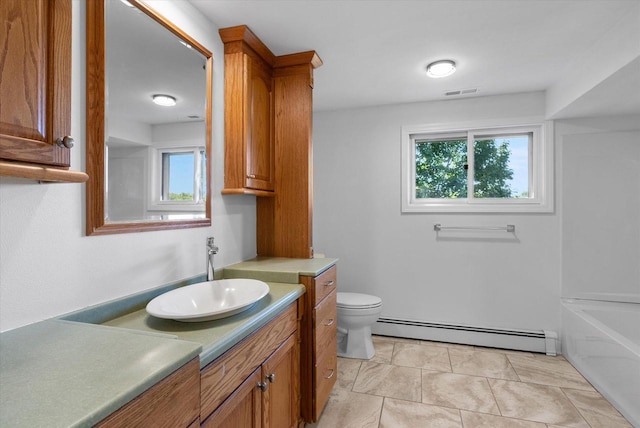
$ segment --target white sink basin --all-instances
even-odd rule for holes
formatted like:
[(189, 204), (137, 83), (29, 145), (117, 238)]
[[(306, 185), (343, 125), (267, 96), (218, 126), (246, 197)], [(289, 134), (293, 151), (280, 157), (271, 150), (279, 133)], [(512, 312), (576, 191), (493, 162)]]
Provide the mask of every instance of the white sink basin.
[(213, 320), (228, 317), (248, 309), (254, 304), (269, 293), (269, 286), (262, 281), (250, 279), (223, 279), (194, 284), (172, 290), (156, 297), (147, 304), (146, 309), (147, 313), (155, 317), (186, 322), (197, 322)]

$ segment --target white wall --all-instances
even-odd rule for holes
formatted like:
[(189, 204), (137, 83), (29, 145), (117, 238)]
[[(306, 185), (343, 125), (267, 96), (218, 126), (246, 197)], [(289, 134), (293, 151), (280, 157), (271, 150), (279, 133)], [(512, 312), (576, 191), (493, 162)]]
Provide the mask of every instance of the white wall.
[(133, 146), (131, 147), (109, 147), (108, 152), (107, 174), (108, 184), (105, 190), (107, 194), (105, 200), (106, 211), (105, 215), (112, 221), (140, 220), (147, 215), (147, 204), (149, 187), (150, 159), (148, 146)]
[[(246, 196), (222, 196), (224, 146), (223, 47), (215, 27), (186, 2), (152, 2), (166, 15), (214, 53), (213, 156), (211, 164), (213, 171), (213, 226), (208, 228), (88, 237), (84, 236), (85, 186), (78, 184), (42, 184), (29, 180), (0, 177), (0, 331), (4, 331), (81, 308), (205, 273), (205, 241), (207, 236), (214, 236), (221, 250), (215, 261), (219, 267), (255, 256), (255, 198)], [(85, 102), (84, 1), (73, 0), (72, 93), (72, 135), (78, 141), (72, 152), (72, 169), (84, 170)]]
[[(314, 249), (339, 259), (339, 286), (341, 290), (374, 294), (383, 298), (383, 317), (492, 327), (559, 330), (560, 255), (560, 221), (556, 214), (518, 214), (500, 215), (476, 214), (401, 214), (401, 126), (409, 125), (539, 116), (544, 116), (545, 100), (543, 92), (491, 97), (483, 97), (332, 112), (315, 112), (314, 120)], [(436, 240), (433, 223), (448, 225), (516, 225), (516, 241), (495, 232), (474, 240), (467, 235), (460, 239)]]
[[(546, 105), (546, 115), (553, 118), (567, 117), (586, 107), (581, 98), (597, 87), (640, 56), (640, 27), (639, 23), (640, 11), (640, 2), (629, 2), (629, 11), (600, 38), (593, 45), (589, 50), (566, 65), (562, 70), (562, 76), (547, 90)], [(626, 93), (634, 88), (622, 87), (625, 98), (630, 96)], [(598, 105), (600, 100), (590, 97), (588, 104), (592, 103)], [(614, 110), (617, 103), (613, 102), (610, 106)], [(624, 104), (624, 100), (619, 100), (618, 104)], [(616, 99), (607, 97), (609, 102)], [(607, 111), (600, 109), (601, 112)]]
[(618, 117), (617, 123), (611, 123), (611, 119), (568, 120), (558, 122), (557, 127), (561, 167), (562, 211), (562, 297), (640, 303), (640, 130), (640, 116)]
[(151, 125), (119, 116), (116, 116), (108, 119), (107, 135), (107, 139), (110, 145), (114, 142), (119, 142), (123, 141), (130, 144), (145, 145), (151, 145), (153, 142), (152, 132), (153, 130)]

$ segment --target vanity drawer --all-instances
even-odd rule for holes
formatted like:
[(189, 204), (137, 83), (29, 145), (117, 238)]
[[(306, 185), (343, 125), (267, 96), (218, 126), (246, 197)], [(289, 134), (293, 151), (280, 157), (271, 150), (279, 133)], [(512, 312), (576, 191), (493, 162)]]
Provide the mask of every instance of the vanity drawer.
[(315, 306), (319, 303), (330, 293), (336, 289), (337, 283), (337, 269), (335, 265), (330, 268), (313, 279), (312, 284), (313, 290), (312, 295), (316, 300), (312, 302), (312, 306)]
[(337, 321), (336, 299), (337, 293), (334, 291), (327, 296), (314, 310), (314, 332), (313, 336), (314, 348), (314, 355), (318, 355), (328, 350), (330, 350), (335, 353), (336, 349)]
[[(324, 352), (317, 361), (317, 363), (314, 368), (315, 372), (314, 375), (315, 385), (314, 383), (316, 401), (313, 412), (314, 412), (313, 419), (318, 420), (323, 409), (328, 399), (337, 378), (337, 357), (335, 349), (333, 349), (326, 352)], [(334, 339), (334, 346), (335, 344), (335, 337)]]
[(201, 420), (203, 420), (210, 414), (248, 377), (297, 329), (297, 303), (293, 303), (283, 312), (259, 330), (248, 337), (201, 370)]

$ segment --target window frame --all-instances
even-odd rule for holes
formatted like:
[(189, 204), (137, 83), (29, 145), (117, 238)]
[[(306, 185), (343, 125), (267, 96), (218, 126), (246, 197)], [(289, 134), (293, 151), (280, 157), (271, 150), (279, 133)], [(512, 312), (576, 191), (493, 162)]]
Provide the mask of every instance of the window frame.
[[(407, 213), (549, 213), (554, 211), (553, 178), (553, 125), (551, 121), (518, 119), (503, 122), (498, 125), (493, 122), (474, 122), (451, 124), (402, 126), (402, 183), (401, 187), (402, 201), (401, 212)], [(532, 133), (532, 141), (529, 150), (529, 198), (473, 198), (474, 184), (474, 142), (477, 137), (521, 134)], [(448, 138), (460, 138), (462, 134), (467, 137), (467, 160), (469, 166), (467, 172), (467, 196), (463, 198), (416, 198), (415, 149), (416, 141), (433, 140)]]
[[(198, 178), (202, 176), (203, 172), (203, 157), (202, 153), (204, 152), (205, 172), (206, 170), (206, 152), (204, 147), (196, 146), (189, 146), (185, 147), (169, 147), (155, 148), (153, 151), (153, 171), (151, 175), (150, 186), (150, 192), (149, 211), (204, 211), (205, 207), (205, 200), (199, 198), (201, 188), (203, 184)], [(193, 153), (194, 159), (194, 194), (195, 200), (190, 201), (176, 200), (162, 200), (162, 188), (165, 178), (163, 164), (163, 155), (167, 153)], [(201, 190), (206, 192), (206, 189)]]

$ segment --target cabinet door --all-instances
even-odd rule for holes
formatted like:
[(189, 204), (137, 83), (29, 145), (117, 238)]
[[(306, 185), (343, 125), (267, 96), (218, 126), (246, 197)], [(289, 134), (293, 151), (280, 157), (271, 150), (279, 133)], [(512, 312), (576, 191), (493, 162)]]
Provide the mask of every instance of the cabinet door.
[(71, 36), (71, 0), (1, 0), (0, 5), (0, 17), (3, 23), (0, 55), (0, 159), (63, 167), (68, 167), (70, 163), (70, 149), (57, 144), (58, 139), (69, 135), (70, 129)]
[(257, 428), (261, 427), (261, 415), (262, 393), (258, 386), (262, 379), (262, 373), (261, 368), (258, 368), (239, 386), (211, 416), (204, 421), (201, 427), (212, 428)]
[(247, 121), (246, 174), (246, 187), (263, 190), (274, 190), (274, 168), (273, 123), (272, 110), (273, 105), (272, 92), (272, 83), (269, 69), (261, 61), (248, 58), (248, 104)]
[(263, 395), (263, 428), (292, 428), (297, 426), (299, 411), (299, 387), (297, 340), (297, 334), (289, 337), (272, 356), (267, 359), (262, 367), (263, 381), (269, 383)]

